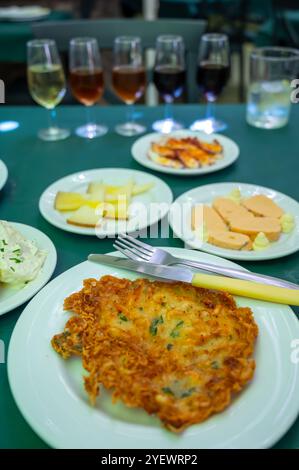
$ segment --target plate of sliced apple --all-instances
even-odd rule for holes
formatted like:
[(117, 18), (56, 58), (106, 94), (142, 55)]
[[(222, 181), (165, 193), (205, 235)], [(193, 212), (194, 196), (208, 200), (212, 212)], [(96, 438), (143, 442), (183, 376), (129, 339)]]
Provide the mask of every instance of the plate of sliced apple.
[(150, 174), (141, 171), (118, 168), (108, 168), (84, 171), (67, 176), (51, 184), (40, 197), (39, 208), (42, 215), (52, 225), (69, 232), (101, 237), (114, 236), (120, 233), (139, 231), (156, 223), (166, 215), (173, 200), (172, 192), (168, 185), (159, 178)]

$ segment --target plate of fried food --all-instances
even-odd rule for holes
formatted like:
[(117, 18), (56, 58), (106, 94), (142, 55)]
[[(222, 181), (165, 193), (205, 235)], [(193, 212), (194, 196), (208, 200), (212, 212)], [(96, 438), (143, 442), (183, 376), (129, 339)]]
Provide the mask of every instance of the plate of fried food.
[[(288, 306), (239, 297), (178, 282), (165, 282), (127, 271), (119, 267), (110, 267), (89, 261), (85, 261), (62, 274), (47, 285), (30, 303), (19, 318), (11, 339), (8, 355), (8, 373), (10, 386), (18, 407), (37, 434), (54, 448), (162, 448), (166, 449), (225, 448), (269, 448), (289, 429), (297, 416), (299, 407), (297, 392), (299, 386), (298, 365), (291, 357), (292, 340), (299, 336), (299, 322)], [(205, 253), (169, 247), (169, 252), (175, 256), (227, 266), (236, 267), (232, 262)]]
[(42, 288), (50, 278), (55, 268), (57, 256), (55, 247), (49, 238), (44, 234), (35, 228), (22, 224), (0, 220), (0, 315), (4, 314), (16, 308), (26, 302)]
[(57, 181), (48, 187), (41, 196), (39, 203), (40, 212), (47, 221), (53, 225), (66, 231), (76, 233), (101, 237), (112, 236), (118, 233), (131, 232), (141, 230), (157, 222), (166, 215), (173, 199), (172, 193), (168, 185), (155, 176), (139, 171), (120, 168), (106, 168), (79, 172), (65, 177)]
[(8, 172), (7, 168), (5, 164), (1, 159), (0, 162), (0, 191), (3, 188), (6, 183), (8, 176)]
[(175, 234), (185, 242), (190, 247), (223, 257), (232, 259), (249, 260), (262, 260), (273, 259), (288, 255), (299, 250), (299, 205), (297, 201), (278, 191), (260, 186), (241, 183), (218, 183), (195, 188), (181, 195), (173, 204), (170, 210), (169, 217), (170, 224)]
[(213, 134), (209, 135), (203, 132), (198, 132), (187, 130), (179, 130), (165, 136), (158, 133), (154, 133), (148, 134), (138, 139), (133, 145), (131, 151), (134, 159), (140, 164), (153, 170), (171, 174), (182, 175), (195, 175), (204, 174), (220, 170), (232, 164), (239, 157), (239, 148), (235, 142), (227, 137), (219, 134)]

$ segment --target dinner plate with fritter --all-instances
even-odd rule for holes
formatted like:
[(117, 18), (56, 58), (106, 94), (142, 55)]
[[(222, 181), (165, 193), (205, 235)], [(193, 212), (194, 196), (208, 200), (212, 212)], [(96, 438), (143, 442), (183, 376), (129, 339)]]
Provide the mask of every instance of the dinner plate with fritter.
[[(177, 434), (165, 429), (159, 420), (140, 409), (129, 408), (120, 402), (113, 404), (109, 393), (103, 389), (95, 407), (91, 407), (84, 389), (82, 376), (86, 374), (82, 368), (80, 358), (63, 361), (50, 345), (51, 338), (63, 329), (70, 315), (62, 307), (65, 298), (81, 289), (85, 278), (98, 278), (108, 274), (122, 278), (135, 279), (141, 276), (131, 272), (86, 261), (63, 273), (47, 285), (30, 303), (19, 318), (11, 339), (8, 355), (8, 371), (10, 386), (18, 407), (28, 422), (41, 438), (54, 448), (194, 448), (269, 448), (290, 428), (297, 416), (299, 408), (297, 397), (299, 381), (294, 340), (299, 337), (299, 322), (288, 306), (241, 298), (236, 299), (239, 306), (251, 308), (259, 330), (255, 351), (256, 370), (253, 379), (223, 412), (214, 415), (202, 423), (191, 426), (181, 433)], [(231, 262), (203, 253), (181, 249), (169, 248), (169, 252), (176, 256), (216, 263), (226, 266), (236, 266)]]
[[(288, 196), (273, 189), (255, 185), (236, 182), (226, 182), (224, 183), (211, 184), (197, 187), (184, 193), (175, 200), (169, 212), (169, 222), (176, 236), (183, 240), (187, 246), (196, 249), (215, 255), (229, 259), (255, 261), (275, 259), (291, 254), (299, 250), (299, 205), (297, 201)], [(240, 250), (224, 248), (217, 246), (202, 240), (201, 234), (191, 229), (191, 215), (192, 207), (198, 204), (202, 204), (210, 206), (215, 198), (224, 197), (236, 190), (239, 190), (243, 198), (248, 198), (257, 195), (264, 195), (275, 202), (285, 213), (293, 217), (294, 221), (294, 228), (288, 233), (281, 233), (279, 239), (270, 243), (266, 248), (255, 251)]]
[(5, 164), (1, 159), (0, 161), (0, 191), (3, 188), (6, 183), (8, 176), (8, 170)]
[(209, 135), (203, 132), (195, 131), (191, 131), (186, 129), (173, 132), (165, 137), (187, 138), (197, 138), (205, 142), (210, 143), (215, 139), (220, 143), (223, 148), (222, 156), (213, 163), (209, 165), (196, 168), (175, 168), (163, 165), (150, 158), (151, 144), (160, 142), (164, 136), (158, 133), (151, 133), (137, 139), (132, 146), (131, 151), (133, 158), (141, 165), (150, 169), (164, 173), (185, 176), (199, 175), (214, 172), (225, 168), (234, 163), (239, 156), (239, 147), (233, 140), (221, 134), (211, 134)]
[[(79, 234), (95, 236), (102, 238), (125, 232), (132, 232), (143, 229), (156, 223), (166, 215), (173, 200), (172, 192), (169, 186), (159, 178), (151, 174), (140, 171), (121, 168), (101, 168), (76, 173), (66, 176), (51, 184), (43, 193), (40, 198), (39, 204), (39, 208), (42, 215), (49, 223), (65, 231)], [(61, 212), (55, 209), (55, 199), (58, 192), (73, 192), (81, 194), (85, 194), (89, 184), (96, 182), (101, 182), (108, 185), (125, 185), (129, 180), (133, 180), (137, 185), (151, 185), (150, 189), (141, 194), (132, 197), (130, 208), (130, 214), (128, 220), (123, 220), (103, 219), (97, 227), (81, 226), (68, 223), (67, 219), (71, 212)]]
[(13, 227), (29, 240), (33, 241), (39, 249), (45, 251), (47, 256), (41, 269), (36, 278), (29, 282), (24, 286), (15, 286), (4, 284), (4, 283), (0, 285), (0, 316), (18, 307), (33, 297), (48, 281), (52, 275), (56, 266), (57, 256), (55, 247), (51, 240), (42, 232), (35, 228), (30, 226), (14, 222), (10, 222)]

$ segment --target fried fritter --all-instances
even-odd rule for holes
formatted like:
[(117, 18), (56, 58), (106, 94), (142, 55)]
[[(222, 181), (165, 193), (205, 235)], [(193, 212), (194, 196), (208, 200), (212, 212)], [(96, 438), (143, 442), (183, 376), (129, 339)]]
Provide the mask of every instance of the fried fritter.
[(65, 299), (64, 308), (74, 314), (67, 323), (64, 332), (52, 338), (52, 347), (65, 359), (73, 355), (82, 355), (83, 366), (89, 374), (85, 379), (85, 389), (94, 405), (101, 383), (106, 389), (113, 390), (113, 400), (121, 399), (128, 407), (141, 407), (151, 414), (156, 414), (169, 430), (178, 432), (192, 424), (198, 423), (227, 407), (235, 393), (239, 392), (253, 376), (255, 365), (252, 355), (258, 331), (250, 308), (237, 308), (233, 297), (228, 294), (195, 287), (181, 282), (170, 283), (140, 279), (133, 281), (104, 275), (99, 281), (92, 279), (85, 280), (83, 289)]

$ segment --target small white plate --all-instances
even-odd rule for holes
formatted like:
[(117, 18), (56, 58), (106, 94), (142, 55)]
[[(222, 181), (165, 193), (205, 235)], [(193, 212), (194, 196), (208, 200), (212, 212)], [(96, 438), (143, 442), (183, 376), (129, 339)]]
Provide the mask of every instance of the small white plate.
[(132, 156), (138, 163), (150, 169), (169, 174), (181, 175), (186, 176), (199, 175), (217, 171), (222, 169), (232, 164), (239, 157), (239, 147), (235, 142), (227, 137), (220, 134), (211, 134), (209, 135), (203, 132), (198, 132), (192, 131), (185, 129), (187, 130), (174, 131), (166, 137), (174, 136), (187, 137), (197, 137), (208, 142), (212, 141), (213, 139), (217, 139), (223, 147), (223, 158), (219, 159), (212, 165), (195, 169), (176, 169), (163, 166), (156, 163), (148, 157), (148, 151), (152, 142), (159, 141), (164, 135), (157, 133), (148, 134), (135, 141), (131, 149)]
[(5, 164), (1, 159), (0, 161), (0, 191), (3, 188), (6, 183), (8, 176), (8, 170)]
[(28, 22), (40, 20), (45, 18), (49, 16), (51, 9), (39, 6), (21, 6), (23, 7), (15, 6), (11, 7), (6, 7), (0, 8), (0, 20), (15, 22)]
[(30, 226), (13, 222), (8, 222), (17, 230), (28, 239), (35, 242), (38, 248), (47, 252), (47, 256), (43, 266), (36, 278), (21, 288), (12, 287), (1, 283), (0, 292), (0, 316), (16, 308), (24, 303), (34, 296), (48, 281), (52, 275), (56, 266), (57, 259), (57, 255), (55, 247), (51, 240), (42, 232)]
[[(133, 232), (136, 230), (141, 230), (157, 222), (166, 215), (173, 200), (173, 196), (169, 186), (160, 179), (150, 174), (134, 170), (119, 168), (104, 168), (85, 171), (67, 176), (57, 181), (48, 187), (41, 196), (39, 203), (39, 208), (41, 213), (46, 220), (53, 225), (66, 231), (74, 233), (97, 236), (100, 238), (108, 236), (113, 236), (118, 233), (128, 232)], [(68, 214), (57, 211), (54, 207), (55, 198), (58, 191), (68, 191), (85, 193), (90, 182), (97, 181), (101, 181), (106, 184), (115, 185), (121, 185), (126, 183), (132, 177), (136, 184), (141, 184), (152, 183), (155, 185), (148, 191), (132, 198), (133, 207), (131, 216), (128, 221), (117, 221), (104, 219), (102, 226), (98, 228), (80, 227), (69, 224), (66, 221)], [(160, 203), (161, 205), (159, 210), (156, 209)], [(137, 207), (140, 202), (140, 208)], [(141, 205), (144, 205), (144, 211)]]
[[(226, 258), (238, 260), (266, 260), (278, 258), (291, 254), (299, 250), (299, 205), (297, 201), (275, 190), (260, 186), (235, 182), (237, 183), (222, 183), (206, 185), (198, 187), (186, 192), (176, 199), (171, 208), (169, 214), (169, 222), (176, 236), (183, 240), (187, 246), (196, 249), (220, 256)], [(259, 251), (234, 250), (221, 248), (208, 243), (202, 243), (191, 229), (191, 207), (196, 203), (202, 203), (210, 205), (215, 198), (229, 194), (232, 190), (238, 188), (243, 197), (248, 197), (258, 194), (263, 194), (274, 200), (284, 211), (292, 214), (295, 219), (295, 229), (287, 235), (282, 233), (278, 241), (271, 243), (267, 249)], [(185, 204), (186, 210), (178, 210), (178, 206), (183, 207)], [(181, 219), (178, 214), (182, 214)]]
[[(291, 360), (292, 340), (299, 338), (299, 322), (288, 306), (242, 298), (237, 298), (238, 305), (252, 308), (259, 332), (255, 353), (256, 369), (253, 380), (233, 401), (227, 409), (200, 424), (192, 426), (180, 435), (176, 435), (164, 429), (159, 420), (140, 409), (128, 408), (120, 402), (112, 404), (110, 394), (103, 390), (95, 408), (90, 406), (83, 384), (83, 371), (80, 357), (64, 361), (52, 348), (50, 342), (53, 335), (62, 331), (69, 316), (62, 308), (64, 299), (72, 293), (81, 289), (83, 280), (92, 277), (98, 278), (107, 274), (133, 279), (143, 276), (128, 271), (86, 261), (65, 272), (47, 285), (30, 303), (19, 318), (11, 338), (8, 355), (8, 373), (10, 386), (18, 407), (30, 425), (41, 438), (54, 448), (98, 448), (106, 449), (123, 448), (179, 449), (218, 448), (269, 448), (291, 427), (298, 414), (299, 365)], [(172, 255), (233, 267), (239, 267), (232, 262), (203, 253), (188, 250), (167, 248)]]

